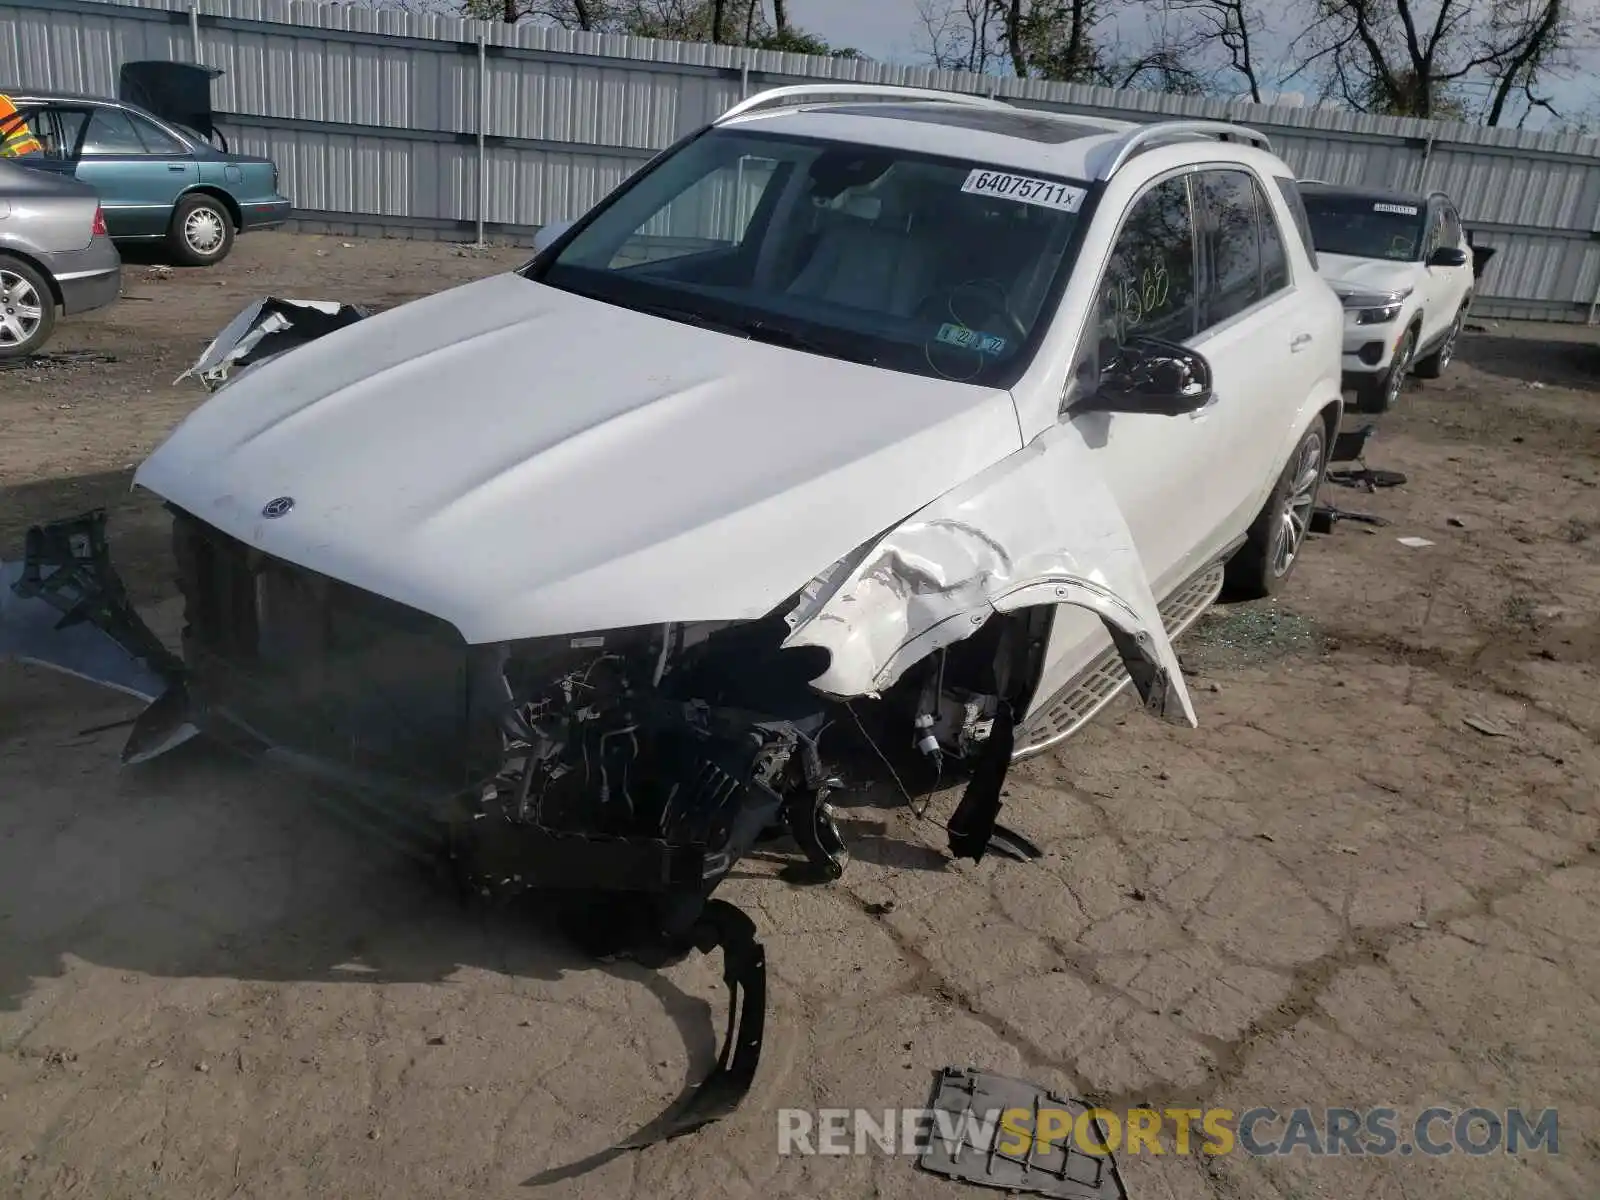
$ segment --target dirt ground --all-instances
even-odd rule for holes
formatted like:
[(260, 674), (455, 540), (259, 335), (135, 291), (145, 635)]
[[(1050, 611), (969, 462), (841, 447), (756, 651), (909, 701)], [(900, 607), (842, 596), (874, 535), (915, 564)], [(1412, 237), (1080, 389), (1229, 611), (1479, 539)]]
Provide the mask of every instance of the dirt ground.
[[(1201, 726), (1177, 731), (1117, 705), (1065, 749), (1016, 769), (1004, 818), (1049, 851), (1042, 863), (951, 864), (944, 854), (945, 795), (924, 823), (902, 808), (867, 807), (848, 815), (856, 859), (839, 884), (803, 890), (773, 880), (763, 858), (721, 892), (757, 919), (773, 976), (767, 1047), (754, 1091), (734, 1117), (690, 1137), (636, 1153), (604, 1154), (707, 1071), (724, 1012), (717, 961), (697, 957), (664, 973), (586, 963), (518, 920), (465, 915), (406, 863), (333, 823), (309, 791), (193, 746), (139, 770), (116, 763), (132, 703), (40, 670), (0, 665), (0, 1194), (22, 1197), (850, 1196), (935, 1197), (963, 1192), (897, 1156), (777, 1157), (778, 1108), (923, 1106), (939, 1067), (975, 1064), (1119, 1107), (1353, 1106), (1559, 1109), (1559, 1154), (1371, 1158), (1121, 1154), (1124, 1183), (1136, 1200), (1583, 1197), (1600, 1195), (1600, 352), (1585, 330), (1488, 324), (1468, 334), (1447, 380), (1413, 387), (1368, 445), (1367, 462), (1410, 478), (1376, 494), (1330, 486), (1326, 500), (1392, 521), (1317, 537), (1281, 601), (1214, 612), (1182, 643)], [(15, 557), (28, 522), (110, 504), (119, 560), (142, 603), (168, 595), (159, 511), (127, 493), (132, 467), (204, 393), (171, 382), (234, 311), (260, 293), (390, 304), (519, 262), (522, 251), (252, 234), (221, 267), (158, 278), (130, 263), (124, 301), (106, 313), (63, 323), (52, 350), (106, 350), (118, 361), (0, 374), (0, 556)]]

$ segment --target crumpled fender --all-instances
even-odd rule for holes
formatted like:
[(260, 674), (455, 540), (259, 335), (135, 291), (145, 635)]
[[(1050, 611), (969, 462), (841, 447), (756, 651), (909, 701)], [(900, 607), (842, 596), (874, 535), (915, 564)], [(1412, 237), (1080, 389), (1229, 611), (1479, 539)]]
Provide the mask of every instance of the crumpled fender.
[(264, 296), (241, 310), (210, 342), (195, 362), (174, 380), (175, 384), (193, 376), (211, 391), (218, 390), (250, 368), (258, 366), (290, 350), (371, 315), (363, 308), (337, 301), (307, 301)]
[(1197, 725), (1192, 704), (1146, 573), (1124, 517), (1076, 428), (1066, 423), (1048, 429), (1025, 448), (948, 493), (814, 579), (786, 618), (791, 630), (784, 647), (817, 646), (830, 652), (830, 666), (810, 683), (821, 694), (838, 698), (878, 694), (929, 653), (973, 635), (992, 615), (1040, 605), (1071, 604), (1091, 610), (1103, 621), (1149, 713), (1177, 724)]

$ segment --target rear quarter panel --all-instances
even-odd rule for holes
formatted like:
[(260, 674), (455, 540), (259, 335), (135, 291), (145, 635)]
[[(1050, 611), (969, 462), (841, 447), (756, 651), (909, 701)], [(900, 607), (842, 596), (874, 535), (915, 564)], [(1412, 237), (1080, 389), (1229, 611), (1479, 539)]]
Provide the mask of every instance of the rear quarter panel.
[[(0, 247), (8, 246), (36, 256), (80, 251), (88, 247), (92, 239), (93, 218), (99, 199), (94, 195), (63, 196), (30, 196), (25, 210), (21, 205), (12, 204), (9, 216), (0, 221)], [(0, 193), (0, 203), (8, 199)]]

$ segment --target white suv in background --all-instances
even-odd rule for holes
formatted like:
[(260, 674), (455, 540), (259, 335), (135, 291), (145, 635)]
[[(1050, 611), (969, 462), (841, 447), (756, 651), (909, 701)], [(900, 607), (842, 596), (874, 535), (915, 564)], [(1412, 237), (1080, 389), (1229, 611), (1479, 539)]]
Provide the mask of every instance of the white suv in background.
[(1474, 282), (1472, 258), (1459, 215), (1446, 193), (1436, 192), (1427, 195), (1328, 185), (1317, 181), (1301, 181), (1300, 188), (1320, 270), (1346, 308), (1343, 366), (1345, 386), (1355, 391), (1359, 409), (1380, 414), (1394, 406), (1408, 373), (1437, 379), (1449, 365), (1471, 298)]

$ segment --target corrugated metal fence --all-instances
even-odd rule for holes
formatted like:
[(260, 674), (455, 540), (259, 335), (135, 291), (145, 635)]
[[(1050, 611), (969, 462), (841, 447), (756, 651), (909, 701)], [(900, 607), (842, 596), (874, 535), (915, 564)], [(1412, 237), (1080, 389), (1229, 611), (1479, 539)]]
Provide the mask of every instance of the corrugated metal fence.
[(1178, 115), (1238, 120), (1263, 130), (1298, 174), (1332, 182), (1448, 190), (1479, 244), (1496, 246), (1476, 307), (1487, 316), (1593, 320), (1600, 295), (1600, 138), (1362, 116), (1323, 109), (1260, 106), (839, 60), (460, 20), (297, 0), (0, 0), (0, 85), (114, 95), (119, 64), (141, 58), (196, 61), (223, 69), (213, 100), (232, 148), (272, 156), (304, 227), (363, 233), (470, 239), (482, 220), (491, 237), (526, 240), (545, 222), (575, 216), (666, 145), (757, 89), (816, 80), (890, 83), (995, 94), (1028, 107), (1144, 119)]

